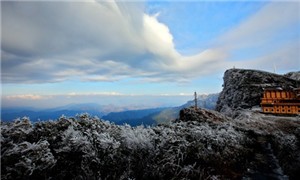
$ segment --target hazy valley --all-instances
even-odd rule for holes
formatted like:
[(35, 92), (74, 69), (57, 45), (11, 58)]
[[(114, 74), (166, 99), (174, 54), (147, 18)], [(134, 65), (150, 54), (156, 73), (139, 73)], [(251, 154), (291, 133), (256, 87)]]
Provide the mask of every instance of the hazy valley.
[[(53, 120), (57, 119), (62, 115), (69, 117), (74, 116), (78, 114), (87, 113), (92, 116), (96, 116), (102, 119), (110, 121), (120, 125), (126, 123), (134, 126), (139, 125), (154, 125), (162, 123), (167, 123), (177, 118), (181, 108), (192, 106), (194, 103), (193, 99), (184, 104), (180, 106), (176, 107), (166, 107), (146, 108), (135, 106), (106, 105), (101, 105), (94, 103), (76, 104), (72, 104), (60, 107), (55, 108), (38, 110), (38, 109), (22, 107), (14, 108), (3, 108), (1, 112), (1, 117), (2, 121), (10, 121), (14, 120), (18, 118), (27, 117), (33, 122), (42, 121)], [(199, 107), (210, 109), (214, 109), (218, 98), (218, 94), (211, 94), (207, 95), (199, 95), (198, 100)]]

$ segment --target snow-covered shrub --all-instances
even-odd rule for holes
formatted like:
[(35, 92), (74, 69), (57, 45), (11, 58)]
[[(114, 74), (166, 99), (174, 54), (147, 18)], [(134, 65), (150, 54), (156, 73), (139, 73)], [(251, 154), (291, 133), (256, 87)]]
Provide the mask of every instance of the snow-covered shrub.
[(19, 118), (15, 120), (11, 123), (6, 123), (2, 125), (1, 129), (1, 133), (4, 141), (13, 141), (14, 143), (18, 143), (23, 141), (26, 140), (27, 136), (33, 131), (32, 127), (32, 123), (31, 123), (29, 118), (28, 117), (24, 117), (21, 119)]
[(2, 171), (3, 179), (26, 179), (26, 177), (35, 177), (40, 178), (49, 177), (50, 169), (54, 166), (56, 162), (55, 158), (51, 152), (49, 148), (49, 143), (44, 140), (33, 144), (26, 141), (22, 142), (18, 144), (13, 144), (13, 147), (7, 150), (1, 154), (1, 158), (2, 166)]
[(121, 129), (121, 136), (123, 139), (123, 145), (127, 148), (131, 150), (149, 149), (153, 149), (152, 139), (154, 134), (153, 130), (150, 128), (144, 128), (144, 126), (138, 126), (134, 128), (133, 128), (128, 125), (124, 125)]
[(70, 118), (62, 116), (57, 121), (40, 122), (32, 124), (28, 121), (13, 123), (1, 124), (1, 154), (3, 179), (30, 179), (35, 178), (72, 179), (192, 179), (215, 177), (224, 177), (224, 167), (233, 171), (241, 171), (235, 169), (232, 164), (241, 162), (243, 157), (246, 153), (244, 145), (248, 141), (244, 133), (239, 131), (228, 122), (217, 121), (217, 123), (209, 122), (190, 121), (174, 123), (152, 127), (132, 127), (128, 125), (120, 126), (103, 121), (96, 117), (92, 117), (87, 114), (83, 114)]

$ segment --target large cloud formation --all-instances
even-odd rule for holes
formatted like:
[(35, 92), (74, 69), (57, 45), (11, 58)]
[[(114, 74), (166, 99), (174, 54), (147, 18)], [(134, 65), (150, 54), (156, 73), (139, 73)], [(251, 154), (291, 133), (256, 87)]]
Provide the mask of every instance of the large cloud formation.
[[(166, 25), (158, 21), (157, 15), (148, 15), (143, 12), (143, 3), (90, 1), (90, 2), (2, 2), (2, 36), (1, 43), (2, 83), (31, 83), (58, 82), (68, 80), (93, 81), (115, 81), (126, 78), (140, 78), (146, 81), (156, 82), (167, 81), (185, 82), (192, 78), (211, 73), (234, 65), (243, 66), (243, 62), (229, 62), (231, 52), (245, 46), (253, 47), (253, 41), (249, 37), (259, 34), (256, 38), (263, 46), (273, 36), (272, 32), (279, 33), (273, 29), (299, 22), (299, 6), (295, 6), (294, 3), (272, 4), (262, 9), (258, 14), (218, 39), (213, 46), (193, 56), (183, 56), (176, 51), (172, 35)], [(293, 47), (277, 56), (284, 56), (299, 46), (299, 43), (290, 43)], [(260, 67), (260, 63), (255, 58), (247, 63)], [(265, 62), (269, 57), (277, 58), (276, 54), (259, 57)], [(293, 52), (294, 63), (299, 53)], [(279, 14), (277, 10), (285, 11)], [(299, 41), (299, 37), (294, 42)]]

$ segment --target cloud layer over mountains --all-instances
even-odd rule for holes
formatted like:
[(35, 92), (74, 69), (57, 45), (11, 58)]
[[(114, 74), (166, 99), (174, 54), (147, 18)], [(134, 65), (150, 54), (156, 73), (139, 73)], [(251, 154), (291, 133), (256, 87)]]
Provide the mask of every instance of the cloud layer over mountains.
[[(167, 25), (158, 21), (159, 14), (150, 15), (144, 13), (145, 4), (136, 2), (79, 2), (2, 2), (2, 81), (6, 83), (32, 83), (59, 82), (69, 80), (92, 81), (115, 81), (128, 78), (140, 79), (149, 82), (171, 81), (176, 82), (186, 82), (196, 77), (211, 74), (233, 66), (245, 67), (249, 66), (253, 68), (270, 66), (270, 61), (287, 69), (294, 67), (299, 58), (299, 32), (296, 38), (289, 38), (280, 33), (294, 27), (299, 30), (299, 3), (272, 3), (268, 4), (247, 20), (215, 40), (212, 46), (208, 46), (206, 50), (194, 55), (186, 56), (182, 55), (176, 50), (172, 35)], [(265, 51), (256, 57), (233, 56), (239, 52), (244, 53), (253, 50)], [(278, 44), (273, 46), (277, 39)], [(289, 37), (295, 37), (292, 33)], [(239, 61), (234, 61), (235, 57)]]

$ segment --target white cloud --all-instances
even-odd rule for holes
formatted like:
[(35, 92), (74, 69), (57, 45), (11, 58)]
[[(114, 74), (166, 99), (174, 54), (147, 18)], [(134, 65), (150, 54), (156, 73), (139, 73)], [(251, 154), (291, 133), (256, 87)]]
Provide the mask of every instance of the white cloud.
[(11, 100), (16, 100), (20, 99), (29, 100), (35, 100), (48, 99), (52, 97), (50, 96), (45, 96), (30, 94), (26, 94), (22, 95), (15, 95), (5, 96), (4, 98)]
[[(283, 27), (287, 27), (292, 24), (299, 23), (299, 3), (271, 3), (244, 22), (218, 39), (213, 47), (209, 47), (205, 50), (192, 56), (183, 56), (176, 51), (172, 35), (168, 27), (157, 20), (159, 14), (151, 16), (143, 13), (143, 3), (121, 2), (112, 1), (108, 2), (101, 1), (87, 3), (75, 2), (2, 2), (2, 82), (7, 83), (33, 83), (56, 82), (72, 79), (79, 79), (83, 81), (115, 81), (126, 78), (139, 78), (145, 81), (156, 82), (166, 81), (173, 82), (186, 82), (193, 78), (204, 75), (213, 74), (219, 71), (223, 71), (225, 67), (230, 67), (237, 62), (230, 61), (232, 53), (242, 48), (254, 47), (269, 47), (272, 40), (280, 34)], [(237, 63), (242, 67), (256, 63), (256, 59), (243, 63)], [(299, 54), (294, 52), (291, 60), (293, 64)], [(281, 56), (292, 53), (289, 51), (282, 51)], [(276, 53), (268, 58), (277, 58)], [(267, 59), (267, 55), (263, 55), (264, 59)], [(283, 44), (280, 48), (285, 49)], [(299, 41), (299, 37), (295, 41)]]
[(124, 94), (117, 92), (96, 92), (86, 93), (82, 93), (70, 92), (72, 93), (68, 93), (67, 96), (120, 96)]
[(300, 47), (300, 42), (291, 42), (286, 44), (281, 48), (279, 50), (254, 59), (250, 59), (246, 61), (237, 63), (237, 65), (241, 67), (244, 63), (245, 64), (254, 68), (261, 69), (259, 68), (267, 69), (271, 71), (273, 70), (274, 66), (278, 69), (280, 70), (284, 70), (289, 69), (293, 66), (296, 70), (300, 70), (300, 55), (299, 51)]
[(175, 51), (173, 41), (173, 37), (170, 33), (169, 28), (165, 25), (161, 23), (157, 20), (158, 15), (151, 16), (144, 14), (144, 32), (145, 44), (149, 50), (155, 54), (160, 55), (168, 55), (167, 58), (171, 58), (169, 56), (177, 57), (180, 55)]
[(259, 11), (249, 18), (244, 22), (227, 33), (222, 36), (219, 40), (219, 43), (226, 44), (226, 48), (239, 48), (255, 46), (262, 46), (266, 45), (276, 37), (283, 33), (287, 33), (289, 29), (291, 24), (299, 24), (300, 20), (300, 2), (279, 2), (275, 3), (270, 3), (265, 6)]
[[(282, 2), (270, 3), (264, 7), (254, 15), (252, 16), (246, 21), (231, 31), (221, 37), (219, 43), (222, 43), (223, 47), (229, 52), (240, 51), (247, 49), (254, 48), (255, 50), (265, 52), (258, 57), (250, 59), (244, 58), (243, 61), (235, 63), (240, 67), (246, 67), (270, 70), (274, 63), (280, 65), (283, 70), (289, 70), (297, 68), (299, 69), (300, 53), (297, 49), (299, 49), (300, 45), (300, 2), (294, 1), (296, 2)], [(290, 38), (291, 34), (296, 31), (297, 33), (294, 38)], [(253, 53), (257, 53), (254, 50)]]

